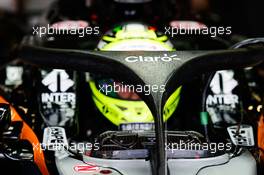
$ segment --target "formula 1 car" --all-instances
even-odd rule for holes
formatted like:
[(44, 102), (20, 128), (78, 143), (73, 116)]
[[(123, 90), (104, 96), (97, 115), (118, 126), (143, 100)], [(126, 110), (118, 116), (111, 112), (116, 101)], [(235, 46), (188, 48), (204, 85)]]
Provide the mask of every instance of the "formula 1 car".
[[(173, 81), (183, 84), (182, 79), (192, 82), (195, 71), (200, 72), (202, 65), (205, 72), (221, 69), (235, 68), (240, 64), (254, 66), (237, 61), (240, 54), (245, 53), (241, 58), (258, 54), (262, 55), (262, 50), (253, 51), (249, 49), (233, 51), (211, 51), (206, 57), (207, 52), (138, 52), (124, 52), (102, 53), (105, 58), (101, 58), (101, 53), (91, 54), (84, 51), (56, 50), (56, 48), (88, 50), (87, 46), (94, 50), (94, 37), (89, 44), (86, 39), (78, 40), (65, 35), (59, 36), (53, 36), (44, 36), (48, 42), (36, 41), (31, 38), (23, 45), (35, 45), (40, 48), (23, 46), (13, 53), (21, 59), (22, 63), (28, 62), (43, 66), (43, 68), (34, 70), (30, 65), (30, 71), (25, 70), (23, 93), (20, 88), (13, 93), (12, 103), (20, 116), (28, 123), (33, 129), (38, 138), (18, 151), (19, 146), (9, 149), (14, 143), (2, 139), (4, 160), (14, 159), (24, 163), (32, 161), (36, 162), (37, 167), (32, 166), (27, 170), (26, 175), (30, 172), (37, 174), (38, 169), (44, 174), (79, 174), (83, 173), (92, 174), (209, 174), (216, 174), (219, 168), (229, 174), (256, 174), (256, 162), (254, 158), (247, 150), (252, 150), (255, 141), (251, 126), (245, 125), (242, 121), (226, 130), (227, 135), (216, 133), (210, 124), (205, 108), (204, 89), (202, 98), (201, 123), (197, 122), (199, 128), (192, 127), (190, 131), (177, 128), (172, 123), (172, 118), (189, 118), (185, 115), (171, 116), (178, 106), (181, 89)], [(131, 43), (130, 41), (120, 41), (124, 44), (112, 44), (121, 38), (133, 37), (135, 29), (141, 36), (134, 49), (140, 44), (146, 47), (156, 47), (169, 51), (173, 50), (165, 36), (155, 31), (155, 27), (147, 27), (147, 32), (142, 32), (140, 25), (119, 25), (112, 31), (104, 35), (98, 46), (98, 50), (126, 50)], [(56, 17), (51, 14), (51, 21), (54, 27), (63, 28), (68, 25), (74, 28), (75, 26), (90, 27), (87, 21), (65, 20)], [(120, 93), (108, 89), (117, 84), (127, 86), (141, 87), (145, 93)], [(196, 46), (198, 41), (204, 45), (198, 49), (212, 47), (216, 49), (229, 47), (221, 40), (212, 44), (208, 38), (199, 37), (199, 39), (192, 42)], [(92, 113), (87, 101), (94, 101), (96, 107), (105, 117)], [(223, 62), (234, 61), (239, 64), (224, 65), (215, 69), (214, 65), (225, 55)], [(174, 44), (177, 49), (185, 48), (178, 39)], [(155, 40), (151, 42), (142, 41), (145, 37), (154, 36)], [(10, 152), (23, 152), (19, 155), (25, 155), (25, 150), (28, 157), (20, 157)], [(166, 87), (162, 93), (154, 92), (161, 87)], [(90, 100), (85, 95), (90, 89), (92, 96)], [(196, 54), (201, 58), (190, 59)], [(85, 75), (80, 71), (87, 71), (91, 73)], [(236, 164), (246, 165), (238, 169)], [(206, 82), (203, 89), (209, 88)], [(31, 140), (27, 137), (21, 137), (22, 143), (25, 138)], [(64, 42), (67, 37), (71, 42)], [(162, 100), (160, 94), (165, 94)], [(37, 141), (43, 137), (43, 142)], [(125, 67), (118, 64), (125, 63)], [(174, 71), (174, 67), (181, 67)], [(91, 127), (97, 131), (87, 129)], [(125, 27), (127, 33), (122, 31)], [(78, 59), (84, 63), (79, 64)], [(147, 102), (148, 106), (144, 103), (143, 99)], [(4, 135), (10, 131), (5, 130)], [(189, 78), (184, 78), (187, 73)], [(3, 106), (3, 111), (8, 110)], [(45, 156), (45, 163), (44, 163), (43, 152)], [(119, 115), (125, 113), (131, 115)], [(7, 138), (13, 138), (9, 134)], [(129, 31), (132, 26), (133, 32)], [(94, 20), (91, 24), (98, 22)], [(4, 124), (9, 123), (3, 120)], [(86, 68), (85, 63), (89, 63)], [(183, 162), (187, 166), (182, 166)], [(4, 99), (3, 103), (7, 103)]]
[[(34, 151), (33, 159), (43, 174), (48, 174), (43, 163), (43, 149), (46, 154), (45, 158), (51, 152), (55, 151), (55, 164), (59, 174), (161, 174), (223, 174), (257, 174), (256, 162), (253, 156), (249, 153), (248, 148), (254, 145), (253, 133), (250, 127), (241, 123), (228, 129), (231, 138), (218, 138), (213, 133), (208, 122), (208, 115), (202, 106), (201, 113), (201, 123), (204, 128), (204, 132), (167, 130), (168, 123), (163, 121), (164, 107), (171, 94), (180, 86), (190, 82), (196, 75), (224, 69), (231, 69), (257, 65), (263, 62), (264, 51), (262, 47), (253, 46), (248, 48), (234, 50), (220, 51), (186, 51), (154, 52), (99, 52), (46, 48), (23, 43), (15, 52), (19, 60), (32, 65), (60, 69), (69, 69), (109, 75), (120, 81), (124, 81), (136, 86), (157, 85), (158, 87), (165, 84), (165, 91), (152, 91), (147, 95), (143, 92), (138, 94), (147, 104), (153, 116), (154, 122), (154, 130), (141, 130), (105, 131), (99, 135), (90, 147), (72, 149), (75, 141), (67, 139), (64, 129), (59, 127), (47, 127), (44, 132), (43, 143), (39, 143), (32, 134), (22, 134), (19, 140), (25, 139), (29, 140), (34, 139), (29, 150)], [(3, 130), (1, 143), (3, 155), (9, 160), (20, 161), (28, 159), (22, 156), (17, 158), (16, 151), (8, 146), (14, 146), (14, 142), (7, 141), (3, 139), (6, 134), (11, 133), (7, 130)], [(9, 109), (7, 102), (3, 99), (1, 123), (2, 128), (16, 128), (10, 125), (10, 115), (14, 123), (17, 114), (14, 108)], [(143, 58), (141, 62), (130, 62), (130, 58), (136, 59)], [(157, 61), (145, 61), (153, 58)], [(204, 107), (205, 102), (204, 97), (202, 101)], [(4, 139), (13, 138), (8, 136)], [(40, 154), (34, 153), (38, 150)], [(262, 39), (255, 39), (256, 42)], [(82, 142), (84, 146), (86, 142)]]

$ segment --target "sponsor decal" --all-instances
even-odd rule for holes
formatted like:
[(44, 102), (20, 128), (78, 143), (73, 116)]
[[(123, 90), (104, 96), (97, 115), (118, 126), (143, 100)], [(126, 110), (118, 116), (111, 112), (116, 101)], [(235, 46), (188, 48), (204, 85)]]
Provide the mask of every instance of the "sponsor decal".
[(63, 149), (63, 147), (68, 145), (65, 129), (61, 127), (49, 127), (44, 129), (43, 140), (43, 144), (49, 148), (49, 150), (59, 150)]
[(139, 62), (157, 62), (161, 61), (164, 62), (181, 61), (181, 58), (178, 58), (176, 54), (172, 55), (169, 56), (168, 54), (164, 54), (161, 56), (129, 56), (125, 58), (126, 62), (134, 63)]
[(230, 124), (235, 124), (237, 123), (234, 115), (236, 114), (239, 107), (239, 97), (236, 93), (235, 95), (234, 89), (238, 86), (238, 82), (237, 81), (234, 77), (234, 72), (230, 70), (226, 70), (222, 71), (217, 71), (210, 84), (210, 88), (213, 94), (209, 94), (206, 101), (207, 105), (207, 109), (210, 114), (212, 122), (215, 123), (224, 121)]
[(49, 72), (46, 70), (41, 70), (42, 79), (41, 82), (40, 90), (41, 108), (42, 112), (45, 118), (45, 122), (50, 126), (62, 126), (71, 125), (74, 119), (76, 104), (76, 94), (74, 89), (75, 83), (73, 80), (74, 78), (74, 72), (70, 71), (67, 71), (59, 69), (54, 69)]
[(213, 93), (213, 95), (209, 95), (207, 99), (207, 104), (210, 105), (218, 104), (219, 105), (230, 105), (234, 109), (239, 102), (239, 98), (237, 95), (233, 94), (233, 90), (237, 87), (238, 83), (234, 78), (234, 72), (232, 71), (220, 71), (218, 72), (217, 72), (211, 82), (210, 87)]
[(231, 126), (227, 128), (227, 130), (231, 139), (231, 140), (234, 145), (243, 146), (253, 146), (255, 145), (254, 138), (253, 130), (252, 126), (248, 125), (243, 125), (239, 126)]
[(81, 173), (94, 173), (99, 171), (100, 169), (99, 167), (93, 164), (89, 163), (82, 165), (77, 165), (74, 167), (74, 171)]
[(68, 74), (67, 74), (65, 70), (64, 70), (55, 69), (46, 75), (42, 81), (42, 84), (48, 88), (51, 92), (52, 93), (43, 93), (41, 94), (41, 98), (42, 102), (46, 103), (49, 102), (53, 102), (58, 104), (71, 103), (71, 102), (75, 103), (75, 93), (69, 92), (65, 92), (68, 90), (72, 87), (74, 86), (74, 81), (70, 79)]
[(123, 123), (119, 125), (120, 129), (120, 130), (125, 131), (153, 131), (155, 128), (154, 123)]

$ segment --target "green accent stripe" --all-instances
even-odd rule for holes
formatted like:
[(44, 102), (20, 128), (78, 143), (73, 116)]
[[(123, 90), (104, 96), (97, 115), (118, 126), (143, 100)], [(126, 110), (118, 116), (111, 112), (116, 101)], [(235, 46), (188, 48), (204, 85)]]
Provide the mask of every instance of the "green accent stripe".
[(103, 39), (104, 40), (109, 42), (113, 42), (117, 40), (116, 38), (108, 36), (104, 36)]
[(208, 125), (208, 113), (206, 112), (201, 112), (200, 115), (200, 121), (202, 125)]
[(165, 34), (164, 36), (158, 37), (156, 40), (163, 42), (167, 41), (168, 39), (168, 38)]

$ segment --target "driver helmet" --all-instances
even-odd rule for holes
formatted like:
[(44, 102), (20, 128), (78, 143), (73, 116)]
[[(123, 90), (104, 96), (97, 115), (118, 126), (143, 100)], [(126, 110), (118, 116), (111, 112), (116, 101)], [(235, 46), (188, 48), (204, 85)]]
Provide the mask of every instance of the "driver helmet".
[[(152, 123), (154, 120), (150, 110), (143, 100), (134, 92), (127, 88), (123, 82), (119, 82), (113, 79), (100, 77), (99, 75), (90, 75), (89, 82), (92, 94), (92, 98), (96, 106), (103, 115), (105, 117), (114, 124), (118, 126), (121, 124), (132, 123)], [(105, 51), (173, 51), (174, 49), (167, 36), (157, 31), (155, 27), (148, 26), (140, 23), (127, 23), (122, 25), (117, 26), (112, 30), (106, 33), (102, 38), (98, 45), (98, 50)], [(164, 121), (167, 121), (176, 109), (178, 105), (180, 97), (181, 88), (180, 86), (169, 98), (165, 105), (163, 115)], [(124, 89), (115, 91), (113, 87), (110, 93), (106, 88), (118, 86)], [(100, 90), (102, 86), (105, 90)]]

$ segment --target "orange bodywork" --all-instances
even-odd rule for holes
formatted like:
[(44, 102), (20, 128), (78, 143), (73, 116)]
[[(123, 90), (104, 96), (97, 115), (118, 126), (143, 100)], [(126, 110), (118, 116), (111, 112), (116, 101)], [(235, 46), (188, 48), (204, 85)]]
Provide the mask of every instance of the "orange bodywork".
[[(34, 132), (23, 120), (19, 115), (16, 110), (12, 107), (11, 108), (12, 121), (22, 121), (23, 123), (23, 127), (20, 135), (20, 139), (27, 140), (31, 143), (33, 147), (34, 157), (34, 161), (40, 170), (43, 175), (49, 175), (49, 174), (45, 161), (44, 154), (41, 148), (41, 145), (37, 137)], [(8, 104), (8, 103), (4, 98), (0, 96), (0, 103), (4, 103)]]
[(262, 151), (260, 151), (260, 156), (263, 161), (264, 161), (264, 151), (263, 153), (264, 147), (264, 116), (261, 116), (259, 121), (258, 124), (258, 147), (262, 149)]

